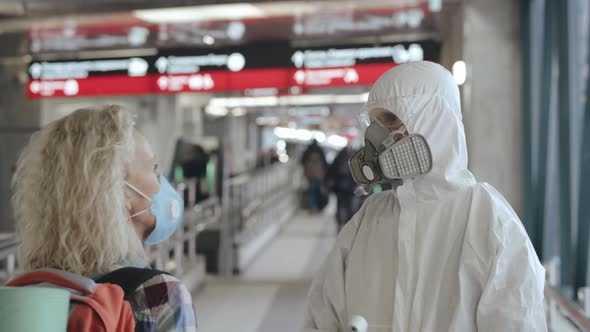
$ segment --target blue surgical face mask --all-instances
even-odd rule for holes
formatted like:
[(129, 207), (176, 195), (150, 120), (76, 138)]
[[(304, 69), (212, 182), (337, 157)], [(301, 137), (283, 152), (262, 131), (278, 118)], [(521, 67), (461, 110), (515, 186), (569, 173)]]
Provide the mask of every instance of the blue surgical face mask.
[(140, 195), (151, 202), (151, 207), (138, 212), (131, 216), (132, 218), (149, 211), (153, 214), (156, 220), (156, 225), (154, 229), (143, 243), (150, 245), (161, 243), (171, 237), (182, 218), (184, 204), (183, 200), (180, 196), (167, 180), (164, 176), (160, 176), (160, 190), (151, 198), (138, 189), (134, 186), (126, 182), (124, 183)]

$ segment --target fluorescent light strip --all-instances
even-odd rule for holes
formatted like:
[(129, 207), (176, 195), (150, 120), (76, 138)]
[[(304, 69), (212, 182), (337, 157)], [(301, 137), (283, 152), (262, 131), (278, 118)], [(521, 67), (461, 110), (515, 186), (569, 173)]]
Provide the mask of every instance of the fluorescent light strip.
[(216, 117), (222, 117), (227, 115), (228, 113), (228, 109), (224, 107), (212, 106), (210, 105), (205, 108), (205, 111), (208, 115)]
[(272, 2), (250, 4), (240, 3), (197, 6), (176, 7), (142, 10), (137, 10), (133, 11), (133, 15), (145, 21), (152, 23), (182, 23), (207, 20), (234, 20), (265, 17), (273, 17), (312, 14), (320, 9), (322, 4), (316, 4), (305, 1), (274, 1)]
[(285, 96), (277, 97), (273, 96), (261, 97), (239, 97), (213, 98), (210, 100), (209, 105), (215, 107), (227, 107), (231, 108), (238, 107), (253, 107), (276, 106), (291, 106), (314, 105), (343, 104), (360, 104), (366, 102), (368, 98), (368, 93), (362, 93), (364, 94), (346, 95), (312, 95), (290, 96)]
[(261, 117), (259, 117), (256, 119), (256, 123), (261, 126), (276, 126), (280, 123), (280, 119), (278, 117), (272, 116), (263, 117), (265, 116)]
[(274, 127), (274, 133), (278, 138), (287, 140), (310, 141), (312, 138), (317, 140), (319, 143), (323, 143), (337, 148), (341, 148), (345, 147), (348, 143), (348, 139), (342, 136), (333, 134), (327, 137), (326, 138), (326, 134), (320, 131), (312, 131), (305, 129), (296, 129), (284, 127)]
[(200, 21), (229, 20), (236, 20), (250, 18), (257, 18), (264, 17), (265, 13), (259, 8), (254, 5), (241, 3), (243, 4), (227, 4), (203, 6), (176, 7), (157, 9), (137, 10), (133, 11), (133, 15), (144, 21), (151, 23), (180, 23)]
[(463, 85), (466, 81), (467, 73), (466, 65), (464, 61), (458, 61), (453, 64), (452, 69), (453, 76), (456, 82), (459, 86)]

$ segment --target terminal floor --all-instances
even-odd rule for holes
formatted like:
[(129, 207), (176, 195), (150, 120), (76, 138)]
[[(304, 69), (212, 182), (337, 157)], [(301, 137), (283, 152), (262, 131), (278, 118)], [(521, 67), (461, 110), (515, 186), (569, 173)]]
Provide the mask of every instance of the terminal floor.
[(240, 331), (245, 332), (292, 332), (299, 331), (303, 322), (304, 305), (311, 280), (333, 245), (336, 233), (333, 209), (331, 205), (323, 214), (311, 215), (302, 211), (294, 217), (277, 237), (271, 242), (242, 275), (230, 278), (208, 277), (205, 288), (195, 294), (193, 298), (198, 317), (199, 331), (214, 332)]

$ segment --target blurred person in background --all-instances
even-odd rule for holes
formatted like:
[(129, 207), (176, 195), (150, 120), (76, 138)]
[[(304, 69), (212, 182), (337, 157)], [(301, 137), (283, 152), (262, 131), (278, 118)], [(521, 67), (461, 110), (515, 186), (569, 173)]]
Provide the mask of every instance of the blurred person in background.
[[(206, 178), (207, 166), (210, 159), (209, 155), (202, 146), (190, 144), (187, 148), (190, 152), (187, 156), (184, 157), (181, 163), (183, 174), (185, 178), (194, 178), (196, 182), (195, 191), (195, 203), (201, 202), (209, 197), (209, 193), (206, 186)], [(188, 200), (188, 192), (185, 193), (185, 201)]]
[(280, 161), (279, 156), (275, 148), (271, 148), (264, 151), (258, 153), (256, 160), (256, 167), (257, 169), (264, 168), (271, 165), (278, 163)]
[[(430, 147), (431, 170), (403, 180), (403, 186), (371, 195), (339, 234), (334, 248), (315, 277), (309, 292), (304, 331), (343, 331), (355, 326), (359, 330), (422, 331), (547, 331), (544, 303), (544, 270), (518, 216), (502, 196), (490, 184), (478, 182), (467, 167), (468, 156), (458, 87), (451, 74), (440, 65), (429, 62), (411, 62), (396, 67), (383, 74), (373, 87), (364, 108), (371, 122), (364, 136), (373, 145), (393, 141), (391, 147), (410, 135), (421, 135)], [(371, 141), (375, 131), (388, 133), (382, 142)], [(400, 153), (396, 162), (412, 158)], [(399, 153), (401, 149), (395, 151), (384, 149), (384, 153)], [(364, 153), (372, 153), (365, 143)]]
[[(100, 109), (82, 109), (51, 123), (34, 134), (20, 156), (13, 182), (13, 200), (17, 232), (20, 241), (19, 260), (24, 272), (49, 268), (84, 277), (99, 280), (124, 267), (135, 267), (150, 272), (143, 244), (155, 244), (163, 242), (171, 236), (182, 219), (182, 210), (174, 211), (173, 207), (182, 208), (182, 199), (162, 175), (149, 143), (134, 127), (134, 122), (130, 114), (115, 105)], [(135, 321), (135, 331), (196, 331), (196, 318), (190, 292), (181, 281), (171, 275), (160, 273), (150, 278), (134, 290), (128, 298)]]
[(268, 153), (269, 155), (270, 165), (275, 164), (279, 162), (280, 161), (279, 156), (276, 150), (277, 149), (270, 149)]
[(319, 212), (325, 205), (325, 198), (326, 194), (323, 188), (328, 164), (327, 163), (325, 153), (314, 138), (312, 142), (304, 152), (302, 156), (302, 163), (304, 170), (304, 174), (308, 182), (308, 208), (313, 213)]
[(337, 198), (337, 205), (336, 218), (338, 229), (338, 231), (349, 221), (360, 206), (360, 200), (355, 196), (354, 191), (357, 185), (353, 180), (348, 163), (354, 151), (350, 143), (340, 151), (339, 151), (328, 169), (326, 181), (330, 190), (334, 192)]

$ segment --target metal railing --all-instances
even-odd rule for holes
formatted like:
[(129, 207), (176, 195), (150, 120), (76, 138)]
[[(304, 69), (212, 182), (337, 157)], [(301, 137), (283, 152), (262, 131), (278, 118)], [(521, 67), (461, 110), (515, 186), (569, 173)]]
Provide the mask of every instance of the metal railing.
[(15, 275), (16, 269), (16, 262), (17, 244), (16, 235), (13, 233), (2, 233), (0, 236), (0, 266), (4, 266), (4, 268), (0, 270), (0, 281), (9, 279)]
[(590, 332), (590, 290), (588, 287), (580, 288), (577, 294), (577, 302), (569, 299), (560, 292), (557, 287), (560, 283), (559, 260), (551, 260), (545, 264), (546, 277), (545, 288), (545, 300), (548, 330), (551, 332)]
[(197, 249), (197, 238), (198, 234), (210, 227), (220, 222), (222, 213), (219, 200), (215, 197), (210, 198), (195, 205), (195, 192), (196, 181), (192, 180), (186, 181), (174, 184), (177, 190), (180, 194), (188, 193), (187, 207), (184, 212), (182, 224), (170, 239), (160, 244), (146, 247), (151, 263), (154, 268), (172, 273), (178, 277), (182, 277), (187, 271), (187, 267), (196, 264), (197, 260), (196, 247)]
[(577, 331), (590, 332), (590, 322), (580, 305), (565, 298), (556, 290), (550, 286), (545, 287), (545, 296), (547, 319), (548, 328), (550, 332), (564, 332)]
[[(223, 246), (228, 250), (232, 250), (231, 254), (220, 255), (227, 261), (220, 261), (220, 266), (224, 266), (223, 273), (227, 273), (231, 270), (239, 272), (247, 263), (241, 258), (240, 250), (258, 241), (265, 242), (261, 238), (270, 231), (276, 232), (294, 213), (298, 206), (297, 195), (296, 191), (300, 181), (301, 171), (297, 164), (291, 162), (285, 164), (279, 163), (229, 179), (224, 188), (227, 192), (228, 201), (225, 205), (224, 216), (225, 225), (222, 229), (221, 239), (232, 246)], [(252, 249), (248, 256), (254, 255), (259, 249)]]

